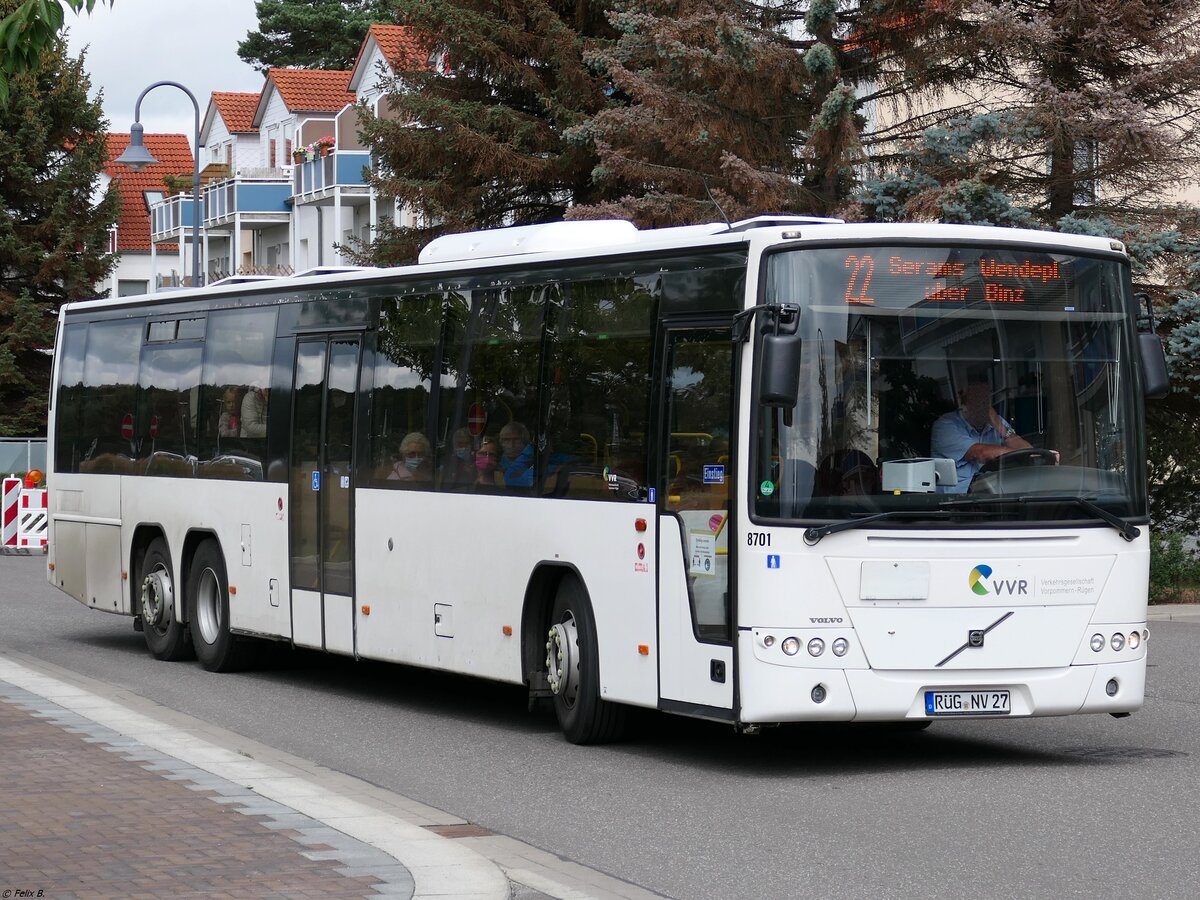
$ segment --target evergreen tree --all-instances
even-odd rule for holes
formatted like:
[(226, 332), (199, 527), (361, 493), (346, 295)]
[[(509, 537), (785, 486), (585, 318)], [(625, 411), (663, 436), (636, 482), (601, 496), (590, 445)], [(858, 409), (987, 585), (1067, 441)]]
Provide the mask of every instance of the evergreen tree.
[(567, 141), (565, 134), (606, 106), (606, 82), (584, 63), (584, 49), (613, 35), (599, 0), (397, 0), (400, 22), (430, 37), (432, 65), (398, 73), (389, 90), (390, 113), (377, 117), (364, 110), (362, 133), (380, 164), (370, 181), (383, 197), (395, 198), (419, 214), (418, 226), (381, 225), (374, 243), (351, 254), (360, 260), (383, 263), (411, 260), (422, 245), (439, 233), (561, 220), (569, 206), (605, 200), (604, 187), (591, 179), (598, 159), (590, 142)]
[(1165, 310), (1157, 329), (1163, 334), (1172, 388), (1167, 398), (1148, 405), (1147, 414), (1148, 455), (1150, 463), (1151, 515), (1157, 527), (1194, 533), (1200, 517), (1200, 460), (1195, 436), (1200, 432), (1200, 210), (1194, 210), (1182, 220), (1182, 232), (1173, 253), (1165, 255), (1160, 273), (1166, 296), (1158, 299)]
[[(573, 135), (594, 142), (601, 162), (594, 176), (620, 192), (620, 200), (570, 211), (571, 217), (620, 215), (648, 225), (713, 219), (716, 201), (732, 217), (771, 210), (827, 214), (839, 211), (851, 195), (867, 152), (876, 157), (944, 112), (921, 113), (920, 102), (936, 96), (962, 70), (962, 60), (947, 48), (956, 46), (961, 23), (931, 14), (920, 0), (875, 0), (844, 4), (834, 0), (617, 0), (609, 17), (620, 37), (590, 52), (588, 62), (601, 68), (612, 84), (611, 102)], [(866, 110), (885, 111), (869, 117)]]
[(0, 435), (44, 435), (51, 361), (47, 351), (54, 347), (55, 311), (65, 302), (96, 296), (95, 287), (110, 271), (115, 259), (107, 253), (108, 229), (117, 219), (117, 196), (113, 190), (97, 205), (92, 194), (106, 159), (104, 136), (107, 127), (99, 101), (88, 100), (90, 84), (81, 59), (69, 59), (62, 39), (55, 39), (45, 48), (31, 70), (14, 76), (9, 104), (0, 113), (0, 251)]
[(802, 57), (785, 41), (778, 16), (743, 0), (617, 0), (609, 17), (620, 37), (585, 54), (587, 63), (607, 77), (610, 99), (604, 108), (566, 134), (569, 142), (595, 146), (600, 161), (591, 176), (618, 199), (571, 208), (568, 218), (629, 218), (642, 228), (747, 216), (760, 212), (808, 208), (799, 180), (801, 155), (798, 136), (808, 85)]
[(337, 70), (349, 69), (356, 58), (369, 26), (374, 23), (393, 21), (395, 4), (389, 0), (257, 0), (256, 7), (259, 29), (248, 33), (246, 39), (237, 44), (240, 59), (262, 72), (272, 67), (292, 67)]
[(1037, 221), (1053, 226), (1077, 212), (1121, 222), (1164, 222), (1163, 187), (1193, 176), (1200, 162), (1200, 120), (1193, 114), (1200, 94), (1200, 8), (1190, 0), (1099, 0), (1089, 3), (1032, 0), (998, 3), (975, 0), (939, 0), (942, 15), (963, 24), (963, 42), (945, 58), (949, 65), (957, 52), (969, 77), (958, 88), (984, 108), (981, 114), (959, 118), (941, 131), (928, 134), (923, 145), (865, 193), (866, 215), (884, 217), (953, 217), (964, 204), (986, 218), (988, 206), (1011, 204), (1028, 210)]

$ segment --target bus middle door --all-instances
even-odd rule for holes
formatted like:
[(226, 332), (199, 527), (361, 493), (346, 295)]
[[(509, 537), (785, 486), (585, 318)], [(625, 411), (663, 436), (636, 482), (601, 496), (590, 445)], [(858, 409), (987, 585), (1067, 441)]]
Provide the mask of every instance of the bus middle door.
[(294, 405), (290, 476), (291, 504), (290, 508), (292, 637), (294, 645), (350, 654), (354, 651), (353, 596), (354, 585), (352, 461), (354, 457), (354, 445), (360, 341), (357, 336), (302, 337), (298, 343), (293, 388)]

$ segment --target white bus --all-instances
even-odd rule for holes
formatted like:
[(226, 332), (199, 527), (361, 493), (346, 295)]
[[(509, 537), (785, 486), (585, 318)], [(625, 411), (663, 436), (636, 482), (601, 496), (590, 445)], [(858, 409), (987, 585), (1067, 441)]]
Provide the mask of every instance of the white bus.
[(214, 286), (201, 290), (70, 304), (60, 314), (50, 421), (50, 581), (91, 608), (132, 617), (153, 655), (221, 671), (252, 664), (262, 640), (510, 682), (551, 703), (567, 739), (581, 744), (615, 738), (631, 705), (729, 722), (740, 730), (804, 720), (929, 722), (944, 716), (997, 717), (1133, 712), (1143, 704), (1149, 550), (1142, 402), (1167, 390), (1162, 351), (1134, 297), (1124, 246), (1107, 239), (988, 227), (854, 224), (799, 217), (763, 217), (746, 222), (640, 231), (625, 221), (560, 223), (438, 238), (413, 266)]

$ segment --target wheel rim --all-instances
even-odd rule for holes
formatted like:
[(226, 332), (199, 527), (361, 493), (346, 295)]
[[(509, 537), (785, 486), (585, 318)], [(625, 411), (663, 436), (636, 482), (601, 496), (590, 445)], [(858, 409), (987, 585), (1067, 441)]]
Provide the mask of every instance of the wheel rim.
[(205, 643), (214, 644), (219, 636), (221, 625), (221, 594), (220, 585), (215, 572), (210, 568), (205, 568), (199, 578), (196, 600), (196, 624)]
[(579, 672), (578, 631), (573, 613), (569, 610), (564, 613), (563, 620), (551, 627), (548, 638), (546, 661), (549, 685), (552, 693), (562, 701), (567, 708), (572, 708), (576, 701), (579, 689)]
[(150, 627), (160, 634), (165, 633), (173, 618), (174, 593), (170, 573), (163, 564), (157, 564), (146, 576), (143, 581), (141, 595), (141, 605), (143, 624)]

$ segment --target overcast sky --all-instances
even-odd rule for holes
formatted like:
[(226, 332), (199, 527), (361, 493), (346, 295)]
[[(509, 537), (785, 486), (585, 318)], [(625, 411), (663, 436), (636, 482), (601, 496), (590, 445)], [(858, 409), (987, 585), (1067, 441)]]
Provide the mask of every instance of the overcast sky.
[[(115, 0), (115, 4), (97, 4), (90, 15), (67, 12), (68, 44), (73, 56), (88, 46), (85, 68), (90, 74), (93, 95), (102, 90), (104, 111), (112, 132), (127, 132), (134, 119), (134, 108), (139, 92), (158, 80), (179, 81), (195, 95), (200, 105), (201, 123), (212, 91), (260, 91), (264, 78), (237, 57), (236, 47), (249, 31), (258, 29), (254, 0), (204, 0), (198, 3), (185, 0)], [(148, 94), (142, 104), (141, 121), (147, 133), (183, 133), (191, 143), (194, 130), (194, 110), (186, 95), (173, 87), (160, 87)]]

